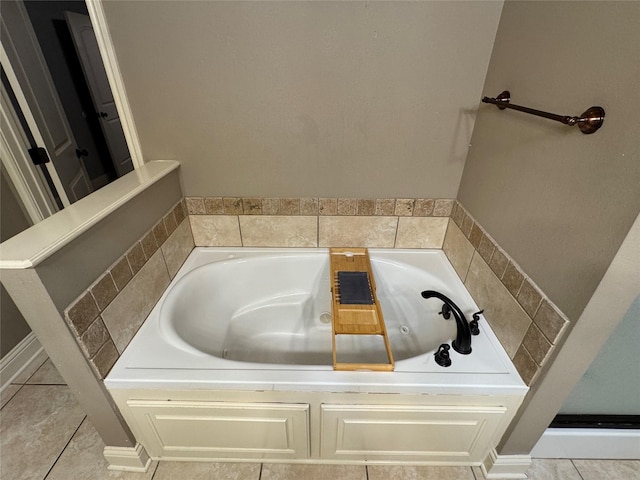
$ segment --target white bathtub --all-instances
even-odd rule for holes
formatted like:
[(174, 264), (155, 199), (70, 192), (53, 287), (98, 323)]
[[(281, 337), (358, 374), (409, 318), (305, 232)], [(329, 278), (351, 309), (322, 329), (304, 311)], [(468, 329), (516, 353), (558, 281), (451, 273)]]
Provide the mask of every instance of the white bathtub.
[[(141, 328), (104, 381), (109, 388), (134, 388), (139, 386), (165, 388), (295, 389), (299, 390), (460, 393), (519, 393), (526, 389), (507, 355), (481, 315), (479, 335), (472, 337), (472, 353), (464, 356), (450, 349), (452, 366), (445, 368), (434, 362), (434, 353), (438, 346), (455, 338), (456, 328), (454, 319), (446, 320), (438, 314), (443, 304), (436, 299), (425, 300), (420, 294), (423, 290), (437, 290), (456, 302), (468, 319), (479, 310), (441, 250), (369, 249), (380, 300), (396, 364), (394, 372), (339, 372), (332, 369), (330, 324), (326, 323), (330, 309), (328, 249), (195, 248)], [(366, 355), (367, 342), (338, 344), (339, 351)]]
[[(396, 362), (394, 372), (333, 371), (331, 350), (330, 309), (328, 249), (196, 248), (104, 381), (135, 436), (153, 459), (175, 460), (377, 464), (480, 465), (500, 439), (528, 390), (482, 316), (479, 323), (481, 334), (472, 337), (472, 353), (464, 356), (450, 349), (452, 366), (444, 368), (434, 362), (434, 352), (441, 343), (451, 343), (456, 333), (455, 321), (439, 315), (442, 303), (436, 299), (424, 300), (422, 290), (437, 290), (455, 301), (469, 320), (478, 309), (441, 250), (370, 250), (377, 289)], [(337, 345), (361, 360), (371, 346), (366, 342)]]

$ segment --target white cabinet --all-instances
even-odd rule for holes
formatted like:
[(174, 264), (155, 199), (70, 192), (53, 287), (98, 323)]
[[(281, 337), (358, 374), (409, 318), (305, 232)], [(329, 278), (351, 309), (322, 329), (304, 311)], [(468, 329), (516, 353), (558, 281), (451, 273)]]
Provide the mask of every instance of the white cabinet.
[(135, 423), (137, 432), (152, 458), (188, 459), (246, 459), (251, 458), (294, 459), (309, 458), (309, 404), (253, 403), (188, 401), (127, 400), (129, 419)]
[(372, 405), (325, 405), (321, 405), (321, 458), (326, 459), (347, 461), (351, 460), (407, 462), (449, 462), (470, 464), (482, 461), (487, 453), (493, 437), (507, 410), (505, 406), (453, 406), (431, 405), (426, 406)]

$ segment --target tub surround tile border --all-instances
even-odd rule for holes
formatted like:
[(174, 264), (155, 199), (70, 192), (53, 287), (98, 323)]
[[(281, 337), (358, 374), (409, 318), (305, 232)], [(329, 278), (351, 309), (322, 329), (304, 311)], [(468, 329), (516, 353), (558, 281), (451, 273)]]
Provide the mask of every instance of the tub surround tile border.
[(184, 197), (188, 215), (241, 215), (326, 216), (385, 216), (450, 217), (456, 200), (450, 199), (364, 198), (329, 198), (317, 197), (283, 198), (235, 197)]
[[(455, 201), (451, 199), (369, 198), (332, 198), (320, 197), (284, 198), (234, 197), (186, 197), (185, 201), (195, 246), (286, 247), (310, 247), (349, 246), (388, 248), (442, 248), (448, 223)], [(146, 245), (144, 238), (142, 244), (146, 251), (151, 249)]]
[(168, 212), (102, 275), (65, 310), (65, 318), (87, 358), (100, 378), (104, 378), (166, 288), (193, 248), (194, 243), (184, 198)]
[(457, 200), (452, 207), (451, 218), (442, 248), (458, 274), (480, 307), (487, 309), (487, 315), (496, 334), (513, 361), (524, 381), (531, 386), (538, 377), (570, 321), (545, 295), (542, 291), (464, 208)]

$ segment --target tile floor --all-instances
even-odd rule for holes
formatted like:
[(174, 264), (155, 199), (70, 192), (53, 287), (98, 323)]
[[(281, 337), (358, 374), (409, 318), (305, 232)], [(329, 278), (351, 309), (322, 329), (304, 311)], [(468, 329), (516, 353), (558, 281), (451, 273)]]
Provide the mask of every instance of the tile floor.
[[(53, 365), (43, 354), (7, 388), (2, 392), (0, 416), (0, 479), (7, 480), (265, 480), (485, 480), (480, 469), (475, 467), (432, 467), (305, 465), (245, 463), (200, 463), (154, 462), (147, 473), (109, 472), (102, 451), (104, 444), (78, 405)], [(553, 460), (535, 459), (527, 475), (533, 480), (640, 480), (640, 461), (598, 460)]]

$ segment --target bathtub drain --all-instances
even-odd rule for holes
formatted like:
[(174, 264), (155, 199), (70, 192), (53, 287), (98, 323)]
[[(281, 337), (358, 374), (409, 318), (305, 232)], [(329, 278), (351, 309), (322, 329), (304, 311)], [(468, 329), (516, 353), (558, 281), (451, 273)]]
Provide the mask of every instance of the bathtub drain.
[(408, 335), (410, 333), (410, 329), (405, 325), (402, 325), (400, 328), (400, 332), (404, 335)]
[(332, 317), (331, 318), (331, 313), (327, 312), (324, 312), (320, 314), (320, 321), (325, 324), (331, 323)]

